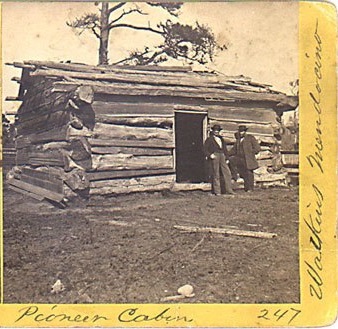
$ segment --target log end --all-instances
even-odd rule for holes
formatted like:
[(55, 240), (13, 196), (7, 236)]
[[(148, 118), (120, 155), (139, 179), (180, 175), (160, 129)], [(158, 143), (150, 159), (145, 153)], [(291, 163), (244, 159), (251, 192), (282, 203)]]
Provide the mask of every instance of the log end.
[(92, 104), (94, 99), (94, 91), (92, 87), (90, 86), (83, 85), (78, 87), (75, 92), (75, 96), (80, 100), (88, 104)]

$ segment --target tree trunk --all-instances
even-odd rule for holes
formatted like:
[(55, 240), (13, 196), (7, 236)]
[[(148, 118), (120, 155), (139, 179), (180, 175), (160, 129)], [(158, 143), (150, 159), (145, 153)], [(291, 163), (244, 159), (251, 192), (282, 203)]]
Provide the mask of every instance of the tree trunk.
[(99, 65), (108, 65), (108, 50), (109, 30), (108, 26), (109, 22), (109, 2), (102, 2), (102, 7), (100, 21), (100, 37), (99, 58)]

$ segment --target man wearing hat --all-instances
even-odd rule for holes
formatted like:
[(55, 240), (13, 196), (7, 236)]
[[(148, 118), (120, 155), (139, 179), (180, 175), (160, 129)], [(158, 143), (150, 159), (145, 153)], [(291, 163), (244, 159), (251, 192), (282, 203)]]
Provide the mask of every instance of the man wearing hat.
[(212, 171), (212, 186), (213, 194), (217, 195), (221, 195), (222, 191), (230, 195), (234, 194), (231, 184), (231, 174), (228, 165), (229, 161), (229, 157), (227, 148), (224, 139), (220, 135), (220, 131), (223, 129), (218, 125), (214, 125), (211, 129), (210, 136), (206, 140), (204, 144), (204, 149), (207, 160), (210, 160)]
[(239, 125), (238, 128), (238, 133), (234, 136), (236, 136), (236, 141), (233, 147), (229, 152), (231, 165), (237, 168), (240, 176), (244, 179), (244, 188), (246, 192), (251, 192), (254, 188), (254, 175), (253, 170), (258, 169), (258, 163), (255, 155), (259, 153), (260, 149), (260, 146), (255, 137), (246, 133), (248, 129), (245, 125)]

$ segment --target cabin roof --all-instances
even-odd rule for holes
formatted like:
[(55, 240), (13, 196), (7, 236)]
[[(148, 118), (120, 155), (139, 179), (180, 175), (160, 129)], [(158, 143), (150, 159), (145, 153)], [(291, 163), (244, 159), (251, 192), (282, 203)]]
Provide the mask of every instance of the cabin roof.
[(62, 63), (47, 61), (30, 61), (16, 62), (7, 64), (24, 69), (21, 78), (13, 78), (21, 84), (18, 99), (23, 96), (23, 89), (29, 88), (33, 80), (41, 78), (53, 80), (56, 92), (66, 92), (83, 85), (93, 86), (94, 93), (113, 93), (124, 95), (171, 96), (196, 97), (213, 100), (236, 101), (266, 101), (275, 103), (274, 107), (282, 111), (292, 110), (298, 106), (298, 97), (292, 96), (273, 90), (271, 85), (258, 83), (249, 78), (242, 75), (234, 76), (228, 76), (213, 72), (195, 71), (190, 66), (126, 66), (116, 65), (94, 66), (76, 63)]

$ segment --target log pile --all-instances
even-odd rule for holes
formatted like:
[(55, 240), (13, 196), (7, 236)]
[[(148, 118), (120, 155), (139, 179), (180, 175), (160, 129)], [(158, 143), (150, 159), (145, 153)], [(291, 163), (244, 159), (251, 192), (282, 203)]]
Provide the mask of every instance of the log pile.
[(61, 205), (77, 195), (86, 196), (93, 194), (115, 194), (142, 191), (153, 191), (172, 188), (175, 184), (175, 112), (207, 113), (209, 126), (218, 123), (223, 127), (226, 139), (233, 143), (238, 124), (246, 124), (261, 143), (262, 149), (259, 159), (261, 166), (273, 167), (274, 155), (273, 148), (280, 125), (279, 113), (297, 107), (297, 99), (272, 90), (269, 86), (255, 83), (243, 76), (228, 77), (208, 72), (195, 72), (186, 67), (102, 66), (92, 66), (81, 64), (32, 61), (8, 64), (22, 69), (21, 78), (11, 79), (20, 84), (18, 97), (8, 97), (8, 100), (18, 100), (22, 102), (17, 114), (16, 125), (16, 167), (9, 173), (9, 182), (14, 189), (21, 190), (38, 198), (44, 197)]
[(296, 185), (300, 184), (299, 183), (299, 152), (297, 151), (281, 151), (282, 162), (284, 167), (288, 174), (288, 178), (291, 184)]

